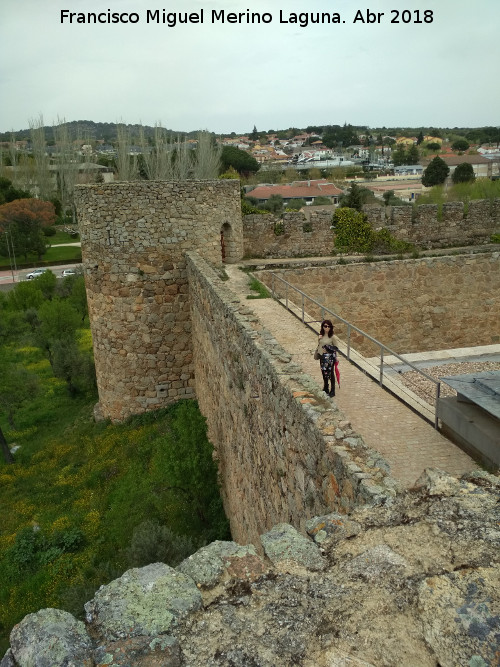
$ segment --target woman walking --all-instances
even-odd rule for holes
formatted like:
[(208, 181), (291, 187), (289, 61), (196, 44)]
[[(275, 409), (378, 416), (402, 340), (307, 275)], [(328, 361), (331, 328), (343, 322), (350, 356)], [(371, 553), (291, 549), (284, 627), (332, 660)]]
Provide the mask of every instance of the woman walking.
[(334, 334), (333, 325), (330, 320), (324, 320), (321, 325), (320, 334), (318, 340), (318, 346), (315, 354), (315, 358), (319, 358), (324, 384), (323, 390), (331, 397), (335, 396), (335, 384), (334, 371), (337, 363), (338, 341)]

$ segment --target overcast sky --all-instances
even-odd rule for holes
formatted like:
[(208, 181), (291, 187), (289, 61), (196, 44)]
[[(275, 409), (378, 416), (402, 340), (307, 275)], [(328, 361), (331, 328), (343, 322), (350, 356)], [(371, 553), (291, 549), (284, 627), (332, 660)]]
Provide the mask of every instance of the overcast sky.
[[(29, 120), (42, 114), (46, 124), (56, 123), (57, 119), (156, 124), (175, 130), (249, 133), (255, 125), (260, 130), (330, 124), (381, 126), (479, 126), (500, 124), (500, 0), (376, 0), (368, 2), (357, 0), (174, 0), (164, 4), (141, 0), (2, 0), (0, 10), (0, 132), (28, 128)], [(97, 24), (61, 22), (61, 12), (114, 12), (131, 14), (136, 23)], [(203, 13), (203, 23), (179, 24), (175, 27), (147, 21), (147, 11), (163, 13)], [(213, 20), (212, 11), (260, 13), (269, 22), (232, 24)], [(290, 22), (291, 14), (339, 13), (342, 23), (298, 25)], [(364, 18), (368, 6), (372, 14), (383, 12), (379, 23), (353, 22), (359, 9)], [(403, 23), (402, 18), (424, 21), (420, 23)]]

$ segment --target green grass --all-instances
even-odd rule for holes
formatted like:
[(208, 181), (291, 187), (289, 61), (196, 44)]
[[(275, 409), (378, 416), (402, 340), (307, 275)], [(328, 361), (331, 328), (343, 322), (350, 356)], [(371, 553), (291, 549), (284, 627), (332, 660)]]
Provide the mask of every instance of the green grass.
[(255, 278), (251, 278), (249, 282), (249, 287), (255, 294), (248, 295), (246, 299), (255, 299), (270, 298), (270, 294), (267, 288), (259, 281)]
[(486, 178), (481, 178), (472, 183), (462, 183), (453, 185), (446, 189), (442, 186), (435, 186), (427, 192), (420, 195), (416, 201), (416, 205), (432, 204), (441, 205), (448, 202), (467, 202), (471, 200), (483, 199), (487, 199), (491, 201), (496, 198), (500, 198), (500, 181), (492, 181)]
[[(41, 351), (24, 340), (0, 345), (0, 364), (17, 363), (38, 376), (40, 388), (15, 414), (15, 428), (10, 425), (5, 414), (0, 412), (0, 425), (10, 446), (19, 445), (13, 465), (0, 462), (0, 504), (2, 508), (0, 549), (0, 656), (7, 649), (10, 628), (27, 614), (45, 607), (64, 608), (82, 619), (84, 602), (92, 598), (95, 590), (132, 566), (129, 553), (135, 530), (149, 520), (157, 523), (152, 526), (168, 527), (182, 548), (172, 549), (180, 554), (188, 542), (195, 549), (213, 540), (230, 538), (217, 484), (217, 471), (203, 418), (195, 401), (182, 401), (166, 409), (141, 415), (123, 424), (94, 423), (92, 410), (98, 396), (92, 392), (71, 397), (64, 382), (54, 377), (50, 365)], [(135, 540), (134, 553), (146, 553), (151, 547)], [(83, 330), (79, 343), (85, 348), (90, 344), (89, 330)]]
[[(28, 255), (28, 257), (16, 257), (16, 263), (18, 268), (35, 266), (40, 267), (57, 263), (69, 262), (81, 262), (81, 248), (77, 246), (61, 246), (59, 247), (53, 247), (49, 248), (40, 261), (36, 255)], [(10, 268), (10, 262), (8, 257), (0, 257), (0, 267)]]
[(74, 243), (79, 241), (80, 239), (79, 235), (75, 236), (70, 235), (66, 232), (58, 230), (54, 236), (46, 237), (47, 242), (48, 242), (52, 245), (67, 243)]

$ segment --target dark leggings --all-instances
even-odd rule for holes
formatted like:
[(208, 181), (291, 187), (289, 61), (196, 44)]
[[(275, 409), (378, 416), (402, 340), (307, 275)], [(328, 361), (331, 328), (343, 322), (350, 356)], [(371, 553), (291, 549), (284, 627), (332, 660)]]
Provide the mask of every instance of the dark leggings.
[(334, 388), (334, 369), (336, 358), (336, 354), (330, 353), (326, 353), (321, 355), (320, 360), (320, 366), (324, 382), (326, 386), (329, 380), (332, 382), (332, 388)]

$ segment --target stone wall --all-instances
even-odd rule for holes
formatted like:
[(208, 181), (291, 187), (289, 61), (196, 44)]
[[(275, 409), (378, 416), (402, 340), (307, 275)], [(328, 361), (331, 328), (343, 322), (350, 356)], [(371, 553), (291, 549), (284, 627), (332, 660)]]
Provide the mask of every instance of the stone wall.
[(333, 233), (331, 229), (332, 219), (332, 211), (307, 209), (307, 214), (299, 212), (293, 213), (285, 213), (282, 218), (268, 214), (255, 214), (243, 216), (244, 257), (261, 258), (280, 258), (331, 255), (333, 245)]
[(344, 415), (321, 395), (318, 385), (291, 362), (291, 358), (261, 325), (245, 303), (240, 303), (213, 270), (195, 253), (188, 253), (188, 266), (196, 389), (196, 395), (202, 412), (207, 419), (208, 435), (216, 450), (226, 513), (230, 521), (233, 538), (241, 544), (257, 540), (259, 534), (279, 522), (288, 522), (297, 527), (304, 527), (305, 519), (312, 514), (335, 510), (344, 512), (358, 504), (381, 502), (393, 494), (397, 484), (388, 474), (389, 466), (379, 454), (367, 448), (363, 441), (351, 428)]
[(10, 633), (10, 645), (0, 667), (89, 665), (188, 667), (319, 667), (349, 665), (353, 667), (493, 667), (498, 664), (500, 585), (500, 555), (498, 529), (500, 518), (500, 479), (479, 471), (458, 480), (433, 470), (425, 472), (414, 488), (385, 506), (356, 508), (350, 515), (331, 514), (310, 519), (303, 534), (287, 524), (277, 525), (260, 537), (261, 556), (256, 546), (219, 541), (202, 548), (175, 567), (158, 562), (128, 571), (99, 589), (85, 606), (85, 624), (61, 609), (44, 609), (26, 616)]
[[(465, 204), (461, 202), (451, 202), (443, 205), (441, 211), (437, 205), (386, 207), (373, 205), (363, 207), (373, 228), (387, 228), (396, 238), (413, 243), (419, 247), (429, 248), (454, 245), (467, 245), (488, 243), (492, 234), (500, 232), (500, 198), (492, 203), (488, 200), (475, 200)], [(282, 258), (328, 256), (332, 253), (334, 238), (331, 227), (333, 211), (308, 208), (304, 212), (285, 213), (281, 216), (252, 214), (243, 217), (244, 256), (250, 258)]]
[[(494, 344), (500, 342), (500, 252), (405, 260), (310, 267), (274, 271), (280, 276), (343, 318), (369, 334), (399, 354), (432, 350)], [(365, 356), (376, 356), (380, 350), (365, 338), (353, 333), (352, 345)], [(271, 281), (270, 271), (258, 271), (256, 276), (270, 287)], [(306, 310), (318, 319), (322, 317), (321, 311), (306, 301)], [(337, 326), (336, 331), (343, 340), (346, 335), (345, 326)]]
[(195, 248), (204, 258), (215, 264), (222, 264), (221, 231), (225, 237), (226, 258), (233, 261), (243, 255), (239, 182), (229, 180), (217, 181), (172, 183), (147, 181), (98, 185), (77, 186), (75, 198), (82, 245), (82, 253), (97, 374), (101, 415), (112, 420), (122, 420), (130, 415), (161, 407), (175, 400), (194, 396), (194, 370), (192, 354), (187, 275), (184, 253)]
[(467, 245), (489, 242), (491, 235), (500, 232), (500, 199), (495, 199), (492, 204), (489, 200), (474, 200), (466, 204), (459, 202), (445, 203), (440, 211), (438, 205), (407, 206), (393, 207), (365, 206), (364, 209), (372, 226), (376, 228), (386, 227), (396, 238), (411, 242), (421, 247), (436, 247), (450, 245)]

